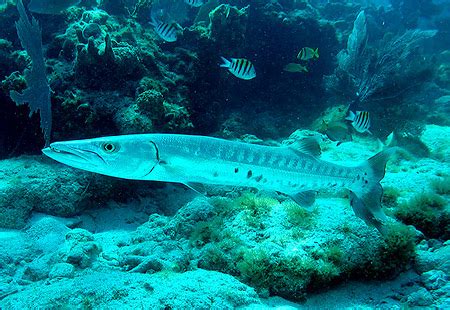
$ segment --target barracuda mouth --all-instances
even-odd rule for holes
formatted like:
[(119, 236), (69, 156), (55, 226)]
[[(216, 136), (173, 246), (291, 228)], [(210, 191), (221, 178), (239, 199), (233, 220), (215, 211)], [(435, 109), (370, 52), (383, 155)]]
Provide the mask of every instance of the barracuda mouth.
[(42, 150), (45, 155), (55, 160), (65, 164), (79, 168), (96, 167), (102, 164), (107, 165), (104, 159), (94, 151), (80, 149), (72, 146), (58, 143), (53, 143), (48, 147)]

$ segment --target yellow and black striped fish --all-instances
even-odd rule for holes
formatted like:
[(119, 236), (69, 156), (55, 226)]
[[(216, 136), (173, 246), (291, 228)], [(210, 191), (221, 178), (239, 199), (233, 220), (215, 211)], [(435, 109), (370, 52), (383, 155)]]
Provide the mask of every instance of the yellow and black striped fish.
[(221, 57), (223, 62), (220, 66), (226, 68), (228, 68), (229, 72), (241, 79), (248, 80), (252, 79), (256, 77), (256, 73), (255, 69), (253, 65), (249, 60), (241, 58), (237, 59), (235, 58), (231, 58), (231, 60), (229, 60), (223, 57)]
[(319, 58), (319, 55), (318, 48), (314, 49), (309, 47), (303, 47), (298, 54), (297, 57), (299, 60), (306, 61), (316, 58)]
[(369, 130), (371, 124), (370, 119), (370, 115), (368, 111), (356, 111), (356, 114), (351, 111), (349, 111), (349, 115), (345, 119), (351, 121), (352, 126), (354, 127), (356, 131), (362, 133), (367, 132), (371, 134)]

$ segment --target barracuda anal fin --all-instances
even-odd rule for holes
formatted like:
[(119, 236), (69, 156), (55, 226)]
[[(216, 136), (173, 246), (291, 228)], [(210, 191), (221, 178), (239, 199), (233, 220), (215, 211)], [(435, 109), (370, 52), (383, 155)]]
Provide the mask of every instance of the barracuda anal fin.
[(293, 195), (290, 195), (291, 199), (292, 199), (298, 204), (303, 207), (308, 208), (309, 208), (314, 204), (316, 196), (316, 191), (312, 190), (308, 190), (310, 191), (305, 191), (297, 193)]

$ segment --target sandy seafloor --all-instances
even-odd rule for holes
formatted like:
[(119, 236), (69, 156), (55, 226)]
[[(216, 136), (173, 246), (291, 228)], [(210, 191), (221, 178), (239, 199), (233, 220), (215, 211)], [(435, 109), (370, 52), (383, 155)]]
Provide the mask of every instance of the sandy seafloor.
[[(427, 307), (450, 308), (450, 242), (419, 238), (414, 261), (391, 279), (359, 281), (348, 279), (316, 289), (300, 301), (295, 302), (279, 297), (270, 297), (239, 281), (237, 277), (214, 271), (209, 271), (198, 267), (199, 250), (189, 245), (194, 224), (208, 217), (208, 200), (179, 185), (161, 186), (154, 197), (126, 204), (110, 201), (70, 218), (51, 216), (36, 212), (36, 207), (27, 209), (32, 213), (23, 230), (2, 230), (0, 234), (0, 309), (233, 309), (307, 309), (380, 308)], [(362, 251), (370, 252), (380, 239), (375, 229), (368, 227), (353, 214), (346, 197), (338, 193), (322, 193), (315, 205), (315, 224), (313, 229), (305, 229), (300, 238), (277, 242), (284, 235), (283, 215), (276, 203), (263, 220), (268, 223), (263, 232), (268, 236), (262, 244), (268, 248), (278, 246), (283, 253), (292, 253), (325, 244), (325, 240), (335, 240), (344, 253), (357, 261)], [(389, 162), (382, 184), (384, 188), (395, 188), (401, 192), (400, 199), (407, 199), (418, 193), (428, 191), (432, 180), (449, 174), (450, 127), (428, 125), (420, 138), (432, 152), (428, 158), (400, 157)], [(40, 156), (28, 156), (1, 161), (0, 169), (7, 177), (0, 180), (1, 196), (10, 193), (12, 187), (19, 188), (23, 185), (26, 197), (52, 194), (60, 190), (54, 183), (77, 190), (71, 178), (81, 173)], [(361, 137), (338, 146), (324, 138), (322, 159), (339, 162), (364, 160), (379, 150), (380, 144), (371, 137)], [(252, 229), (243, 228), (235, 216), (234, 223), (225, 223), (224, 227), (242, 230), (241, 238), (251, 245)], [(347, 232), (343, 233), (342, 224), (347, 224)], [(42, 199), (40, 203), (45, 204), (52, 200)], [(60, 207), (65, 207), (66, 201), (60, 201)], [(161, 204), (167, 211), (162, 213)]]

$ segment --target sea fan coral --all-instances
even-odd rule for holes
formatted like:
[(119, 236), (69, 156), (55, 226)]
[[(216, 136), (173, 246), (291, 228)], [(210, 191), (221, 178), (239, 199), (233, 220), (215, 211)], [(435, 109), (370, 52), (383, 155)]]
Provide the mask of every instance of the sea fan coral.
[(31, 70), (25, 69), (25, 77), (28, 87), (21, 93), (14, 91), (9, 92), (11, 97), (17, 105), (28, 103), (30, 108), (30, 115), (39, 110), (41, 120), (40, 125), (44, 133), (46, 145), (50, 144), (50, 139), (52, 123), (50, 92), (51, 90), (47, 81), (45, 64), (42, 47), (42, 40), (41, 29), (36, 19), (32, 18), (30, 22), (26, 13), (25, 9), (21, 0), (17, 1), (17, 8), (19, 12), (20, 18), (16, 23), (16, 28), (22, 47), (25, 48), (32, 61), (32, 66)]

